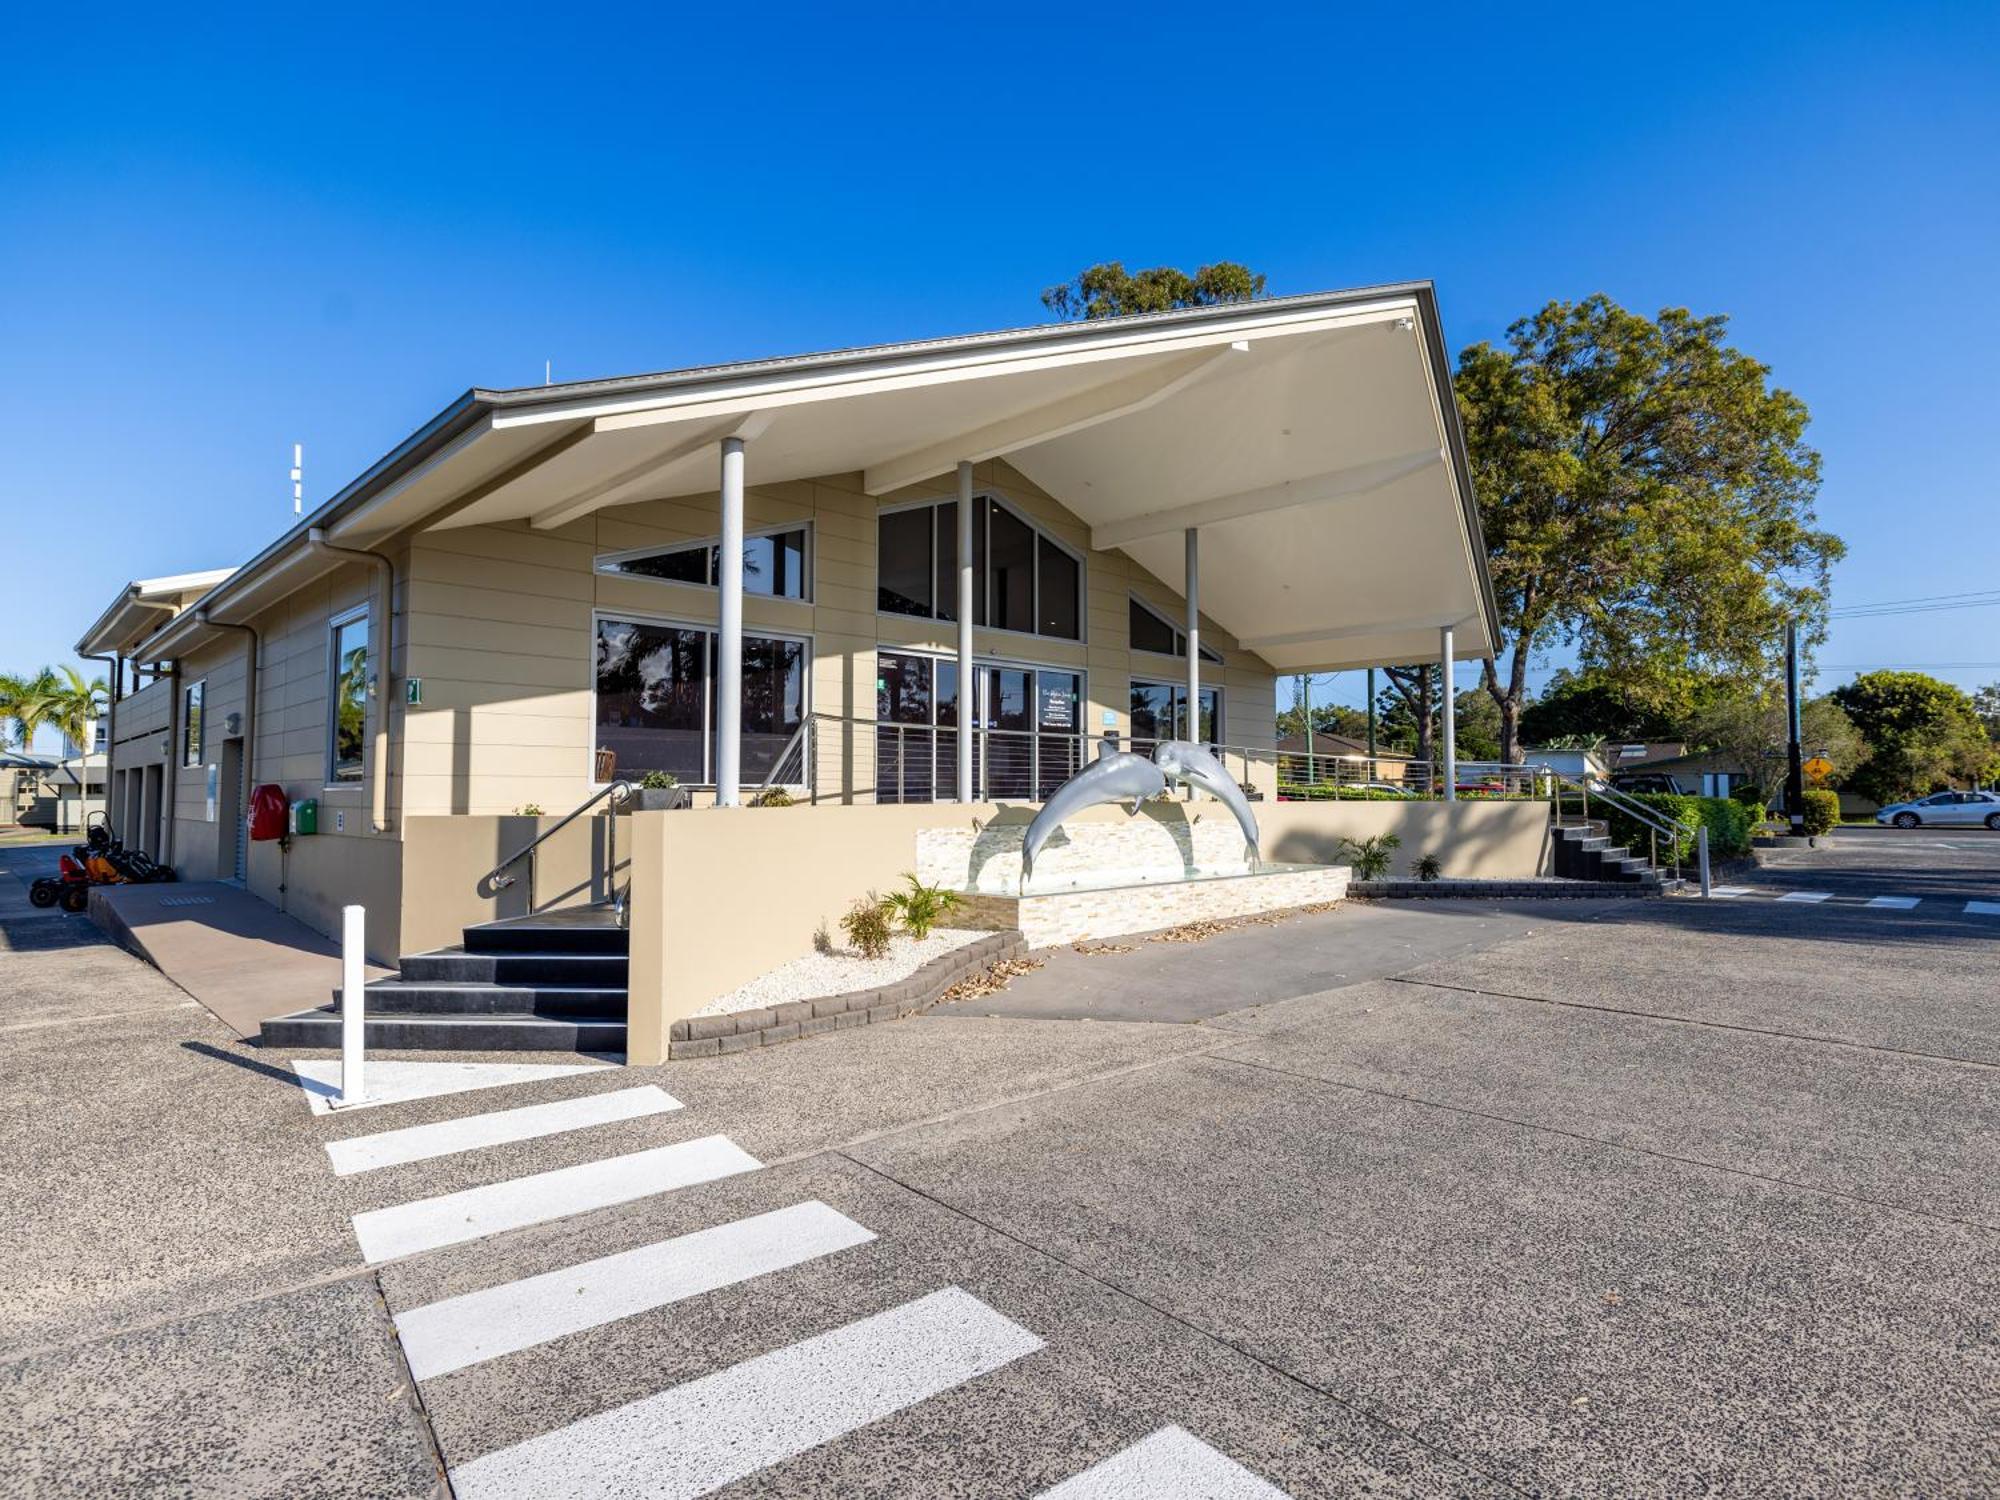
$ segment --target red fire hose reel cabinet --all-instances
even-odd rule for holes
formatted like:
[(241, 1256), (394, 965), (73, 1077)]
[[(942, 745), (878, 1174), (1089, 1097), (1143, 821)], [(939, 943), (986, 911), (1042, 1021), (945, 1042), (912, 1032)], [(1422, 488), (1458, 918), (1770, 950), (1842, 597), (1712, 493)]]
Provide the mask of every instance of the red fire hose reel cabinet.
[(250, 801), (249, 836), (252, 841), (278, 840), (287, 834), (288, 800), (282, 787), (275, 784), (263, 784), (253, 788)]

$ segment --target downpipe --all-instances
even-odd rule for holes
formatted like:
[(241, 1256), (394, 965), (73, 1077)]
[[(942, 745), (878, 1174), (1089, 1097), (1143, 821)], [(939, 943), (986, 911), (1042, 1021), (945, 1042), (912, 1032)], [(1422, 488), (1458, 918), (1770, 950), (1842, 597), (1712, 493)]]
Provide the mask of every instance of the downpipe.
[(229, 623), (213, 619), (208, 608), (196, 610), (196, 620), (203, 626), (218, 630), (240, 632), (245, 639), (245, 668), (242, 782), (238, 802), (239, 816), (248, 818), (251, 787), (256, 785), (254, 771), (257, 740), (257, 717), (260, 664), (260, 639), (257, 631), (249, 625)]
[(393, 563), (377, 552), (339, 546), (328, 541), (323, 527), (310, 527), (307, 536), (308, 553), (331, 559), (360, 562), (375, 570), (377, 582), (377, 606), (371, 617), (380, 621), (381, 646), (374, 672), (376, 709), (369, 770), (372, 831), (378, 834), (389, 831), (387, 800), (389, 745), (388, 723), (390, 704), (386, 689), (393, 660)]

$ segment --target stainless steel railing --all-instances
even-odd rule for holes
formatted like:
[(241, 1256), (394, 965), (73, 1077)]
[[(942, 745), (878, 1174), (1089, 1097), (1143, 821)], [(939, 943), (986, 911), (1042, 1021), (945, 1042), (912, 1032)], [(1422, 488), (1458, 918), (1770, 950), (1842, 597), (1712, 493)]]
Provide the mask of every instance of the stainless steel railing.
[(618, 804), (629, 799), (635, 789), (630, 782), (619, 780), (608, 783), (549, 828), (544, 830), (481, 877), (475, 884), (475, 892), (487, 900), (515, 884), (517, 877), (508, 873), (517, 863), (527, 860), (528, 908), (531, 913), (535, 910), (535, 852), (545, 842), (601, 803), (607, 803), (607, 832), (607, 901), (623, 919), (623, 900), (617, 888), (616, 826), (615, 810)]

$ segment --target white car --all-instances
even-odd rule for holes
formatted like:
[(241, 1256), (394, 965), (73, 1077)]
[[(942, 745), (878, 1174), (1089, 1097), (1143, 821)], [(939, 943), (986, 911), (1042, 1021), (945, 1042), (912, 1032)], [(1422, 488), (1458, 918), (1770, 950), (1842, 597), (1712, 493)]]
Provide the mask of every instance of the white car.
[(2000, 793), (1971, 791), (1967, 792), (1941, 792), (1928, 797), (1882, 807), (1875, 816), (1876, 823), (1904, 828), (1923, 826), (1983, 826), (2000, 832)]

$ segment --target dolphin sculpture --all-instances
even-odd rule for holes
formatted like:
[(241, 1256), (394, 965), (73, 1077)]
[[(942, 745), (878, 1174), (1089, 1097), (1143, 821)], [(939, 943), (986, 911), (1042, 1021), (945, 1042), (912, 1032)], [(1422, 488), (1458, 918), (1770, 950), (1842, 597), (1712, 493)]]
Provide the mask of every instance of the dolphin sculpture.
[(1164, 774), (1155, 762), (1133, 752), (1118, 750), (1109, 736), (1099, 743), (1099, 758), (1064, 782), (1051, 796), (1032, 821), (1022, 843), (1022, 885), (1032, 875), (1033, 861), (1049, 837), (1068, 817), (1090, 806), (1130, 802), (1134, 815), (1145, 800), (1165, 790)]
[(1166, 777), (1202, 788), (1229, 807), (1236, 819), (1245, 839), (1253, 870), (1261, 863), (1258, 826), (1240, 786), (1216, 757), (1202, 745), (1182, 740), (1168, 740), (1156, 745), (1153, 760)]

